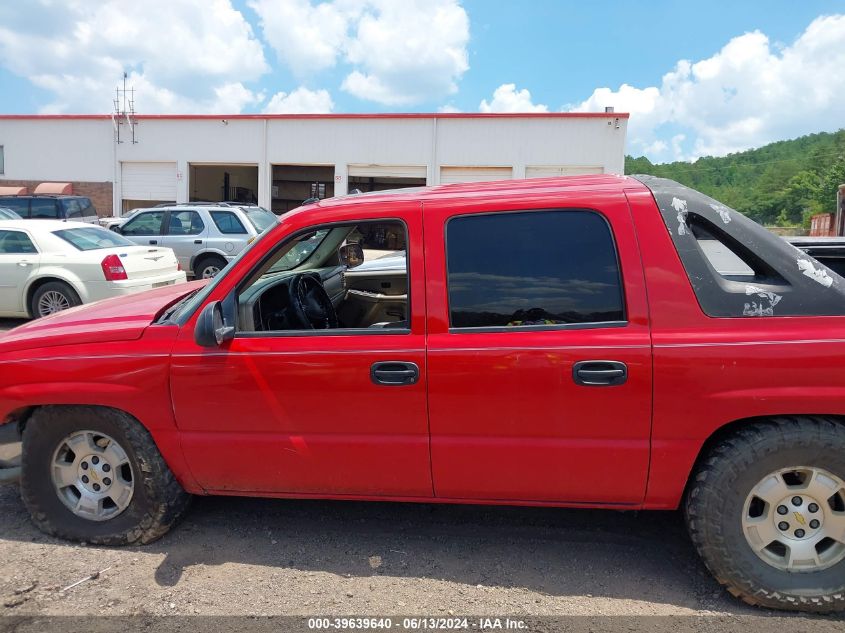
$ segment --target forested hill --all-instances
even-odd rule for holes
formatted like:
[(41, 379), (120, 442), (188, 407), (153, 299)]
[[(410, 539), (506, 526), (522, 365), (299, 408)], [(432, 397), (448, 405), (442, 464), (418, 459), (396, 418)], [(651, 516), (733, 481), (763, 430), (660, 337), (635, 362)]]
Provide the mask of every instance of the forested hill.
[(649, 174), (672, 179), (701, 191), (766, 225), (809, 225), (809, 217), (814, 214), (835, 211), (836, 192), (838, 185), (845, 184), (845, 128), (835, 133), (818, 133), (791, 140), (777, 142), (755, 149), (720, 157), (704, 157), (693, 163), (681, 162), (653, 164), (645, 157), (634, 158), (626, 155), (625, 168), (626, 174)]

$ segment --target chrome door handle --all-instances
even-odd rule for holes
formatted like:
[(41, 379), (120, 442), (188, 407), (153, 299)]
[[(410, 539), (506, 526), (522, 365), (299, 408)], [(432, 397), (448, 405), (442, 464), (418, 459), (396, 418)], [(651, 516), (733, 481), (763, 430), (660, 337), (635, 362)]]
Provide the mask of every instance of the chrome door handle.
[(16, 264), (20, 267), (27, 267), (32, 265), (31, 262), (25, 261), (20, 261)]

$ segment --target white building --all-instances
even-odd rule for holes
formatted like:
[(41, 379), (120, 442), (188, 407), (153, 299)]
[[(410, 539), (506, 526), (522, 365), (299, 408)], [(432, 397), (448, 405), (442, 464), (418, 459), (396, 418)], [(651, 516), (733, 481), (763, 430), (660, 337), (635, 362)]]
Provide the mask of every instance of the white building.
[(200, 115), (138, 115), (132, 125), (125, 119), (118, 124), (108, 115), (0, 115), (0, 184), (33, 187), (42, 182), (72, 182), (74, 193), (91, 196), (101, 215), (162, 202), (253, 200), (280, 213), (298, 206), (306, 197), (340, 195), (357, 188), (361, 191), (462, 181), (502, 179), (590, 173), (623, 173), (627, 114), (605, 113), (460, 114)]

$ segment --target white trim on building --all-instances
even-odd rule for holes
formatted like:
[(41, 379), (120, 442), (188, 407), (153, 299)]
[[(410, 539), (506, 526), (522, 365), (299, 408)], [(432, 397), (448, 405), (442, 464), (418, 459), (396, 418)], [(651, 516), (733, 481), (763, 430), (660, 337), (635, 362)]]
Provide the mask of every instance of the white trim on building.
[(628, 115), (616, 113), (442, 114), (350, 115), (138, 115), (135, 127), (135, 143), (131, 142), (128, 125), (122, 124), (117, 144), (112, 119), (104, 115), (0, 115), (0, 142), (6, 157), (2, 180), (113, 183), (113, 208), (120, 211), (124, 201), (162, 200), (189, 201), (191, 194), (191, 165), (257, 166), (257, 178), (250, 177), (258, 203), (271, 209), (274, 189), (280, 190), (274, 171), (276, 166), (324, 166), (319, 187), (340, 196), (348, 192), (350, 177), (358, 188), (362, 178), (383, 188), (393, 180), (432, 184), (451, 182), (591, 173), (622, 173)]

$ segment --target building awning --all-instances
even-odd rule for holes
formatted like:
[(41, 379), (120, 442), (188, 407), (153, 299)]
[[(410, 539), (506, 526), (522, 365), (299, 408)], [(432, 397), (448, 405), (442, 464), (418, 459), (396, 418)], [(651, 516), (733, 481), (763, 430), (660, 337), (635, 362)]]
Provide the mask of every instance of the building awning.
[(52, 183), (48, 182), (37, 185), (34, 191), (35, 195), (44, 194), (48, 194), (71, 195), (73, 192), (73, 188), (71, 183)]
[(26, 187), (20, 186), (0, 186), (0, 195), (26, 195), (28, 192)]

